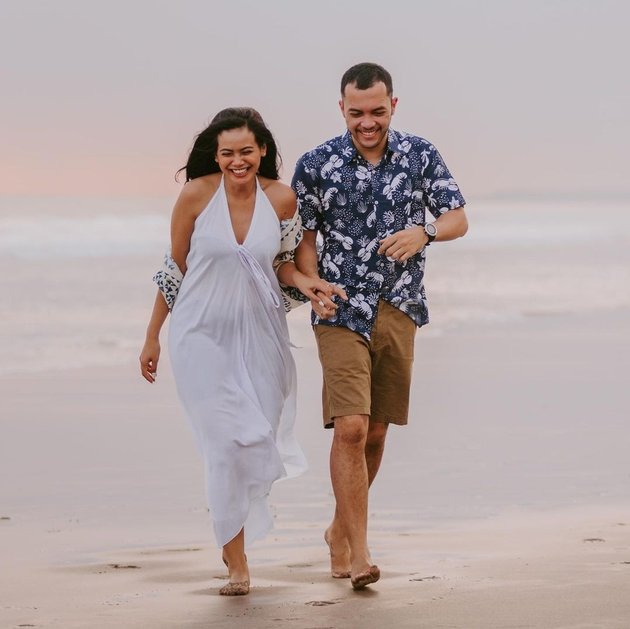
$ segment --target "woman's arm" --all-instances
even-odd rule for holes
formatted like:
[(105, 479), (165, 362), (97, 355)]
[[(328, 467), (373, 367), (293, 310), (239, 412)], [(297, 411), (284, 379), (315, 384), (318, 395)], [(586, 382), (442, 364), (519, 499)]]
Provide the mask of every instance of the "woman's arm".
[[(311, 301), (311, 306), (320, 318), (328, 318), (333, 316), (337, 309), (336, 305), (332, 299), (336, 295), (345, 300), (347, 299), (346, 293), (341, 287), (329, 283), (322, 279), (318, 275), (312, 276), (300, 272), (293, 261), (285, 261), (277, 270), (277, 276), (280, 283), (288, 286), (292, 286), (296, 288), (306, 297)], [(298, 249), (302, 244), (301, 242)]]
[(156, 378), (158, 360), (159, 362), (160, 348), (159, 337), (161, 329), (169, 313), (168, 307), (162, 294), (158, 289), (150, 319), (147, 329), (144, 345), (139, 358), (140, 362), (141, 375), (149, 382), (153, 383)]
[[(282, 285), (296, 287), (303, 295), (309, 299), (314, 310), (320, 318), (328, 318), (334, 315), (337, 307), (332, 298), (337, 295), (347, 300), (346, 292), (340, 287), (320, 279), (317, 270), (317, 260), (314, 242), (315, 232), (311, 238), (309, 232), (304, 232), (304, 237), (295, 250), (295, 259), (314, 258), (308, 269), (298, 268), (293, 260), (283, 261), (276, 270), (277, 278)], [(297, 211), (297, 200), (293, 190), (280, 182), (273, 182), (267, 193), (280, 221), (292, 219)]]
[[(190, 247), (190, 243), (195, 221), (216, 189), (215, 181), (210, 178), (204, 177), (189, 182), (184, 186), (174, 207), (171, 220), (171, 257), (184, 275), (186, 271), (186, 260)], [(139, 358), (141, 374), (149, 383), (155, 382), (160, 352), (160, 345), (159, 338), (161, 330), (169, 312), (168, 306), (161, 292), (158, 291), (155, 299), (153, 308), (147, 328), (145, 342)]]

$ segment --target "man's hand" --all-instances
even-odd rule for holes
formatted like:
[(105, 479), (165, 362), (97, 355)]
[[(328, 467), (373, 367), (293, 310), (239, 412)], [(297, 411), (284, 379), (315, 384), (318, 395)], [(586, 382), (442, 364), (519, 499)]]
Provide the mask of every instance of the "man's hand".
[(316, 315), (321, 319), (329, 319), (335, 316), (338, 305), (333, 301), (337, 295), (346, 301), (348, 300), (346, 293), (341, 287), (331, 284), (333, 290), (332, 294), (328, 295), (324, 292), (320, 291), (316, 291), (316, 298), (311, 300), (311, 306)]
[(404, 262), (424, 248), (428, 241), (428, 237), (425, 232), (423, 227), (415, 227), (401, 230), (380, 241), (380, 246), (377, 252), (400, 263)]
[(300, 273), (301, 277), (296, 278), (296, 286), (304, 295), (310, 299), (312, 309), (319, 318), (326, 319), (331, 318), (337, 310), (337, 306), (333, 300), (337, 297), (347, 300), (348, 299), (345, 291), (342, 287), (328, 282), (318, 277), (311, 278)]

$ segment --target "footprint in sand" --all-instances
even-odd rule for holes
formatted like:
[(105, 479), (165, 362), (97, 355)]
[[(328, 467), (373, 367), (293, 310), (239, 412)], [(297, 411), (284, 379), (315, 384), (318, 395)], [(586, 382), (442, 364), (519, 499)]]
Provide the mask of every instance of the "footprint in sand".
[(169, 553), (174, 553), (197, 552), (204, 549), (200, 547), (184, 547), (182, 548), (160, 549), (154, 549), (142, 551), (141, 550), (140, 554), (145, 555), (157, 555)]

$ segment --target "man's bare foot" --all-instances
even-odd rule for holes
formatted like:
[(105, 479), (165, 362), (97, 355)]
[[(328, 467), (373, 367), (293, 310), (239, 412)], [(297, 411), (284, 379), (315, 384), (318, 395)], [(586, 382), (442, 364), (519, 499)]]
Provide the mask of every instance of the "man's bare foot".
[(360, 590), (373, 583), (377, 582), (380, 578), (380, 571), (377, 565), (371, 565), (369, 569), (361, 572), (351, 577), (351, 583), (354, 590)]
[(324, 538), (329, 548), (331, 565), (331, 576), (334, 578), (350, 578), (351, 574), (350, 547), (346, 538), (341, 538), (333, 542), (329, 527), (325, 532)]

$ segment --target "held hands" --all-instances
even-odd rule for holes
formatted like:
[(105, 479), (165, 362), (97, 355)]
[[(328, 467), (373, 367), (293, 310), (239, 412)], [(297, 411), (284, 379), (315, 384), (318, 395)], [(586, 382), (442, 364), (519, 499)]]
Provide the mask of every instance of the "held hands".
[(380, 241), (380, 246), (377, 252), (400, 263), (404, 262), (424, 248), (428, 241), (427, 235), (422, 227), (413, 227), (396, 232)]
[(316, 315), (322, 319), (332, 318), (338, 308), (334, 301), (335, 297), (339, 297), (347, 301), (348, 297), (344, 289), (334, 284), (331, 284), (318, 277), (309, 277), (300, 273), (301, 276), (296, 283), (296, 287), (311, 301), (311, 306)]
[(139, 358), (141, 374), (149, 383), (155, 382), (157, 373), (157, 368), (160, 352), (160, 345), (158, 339), (147, 339), (145, 343)]

